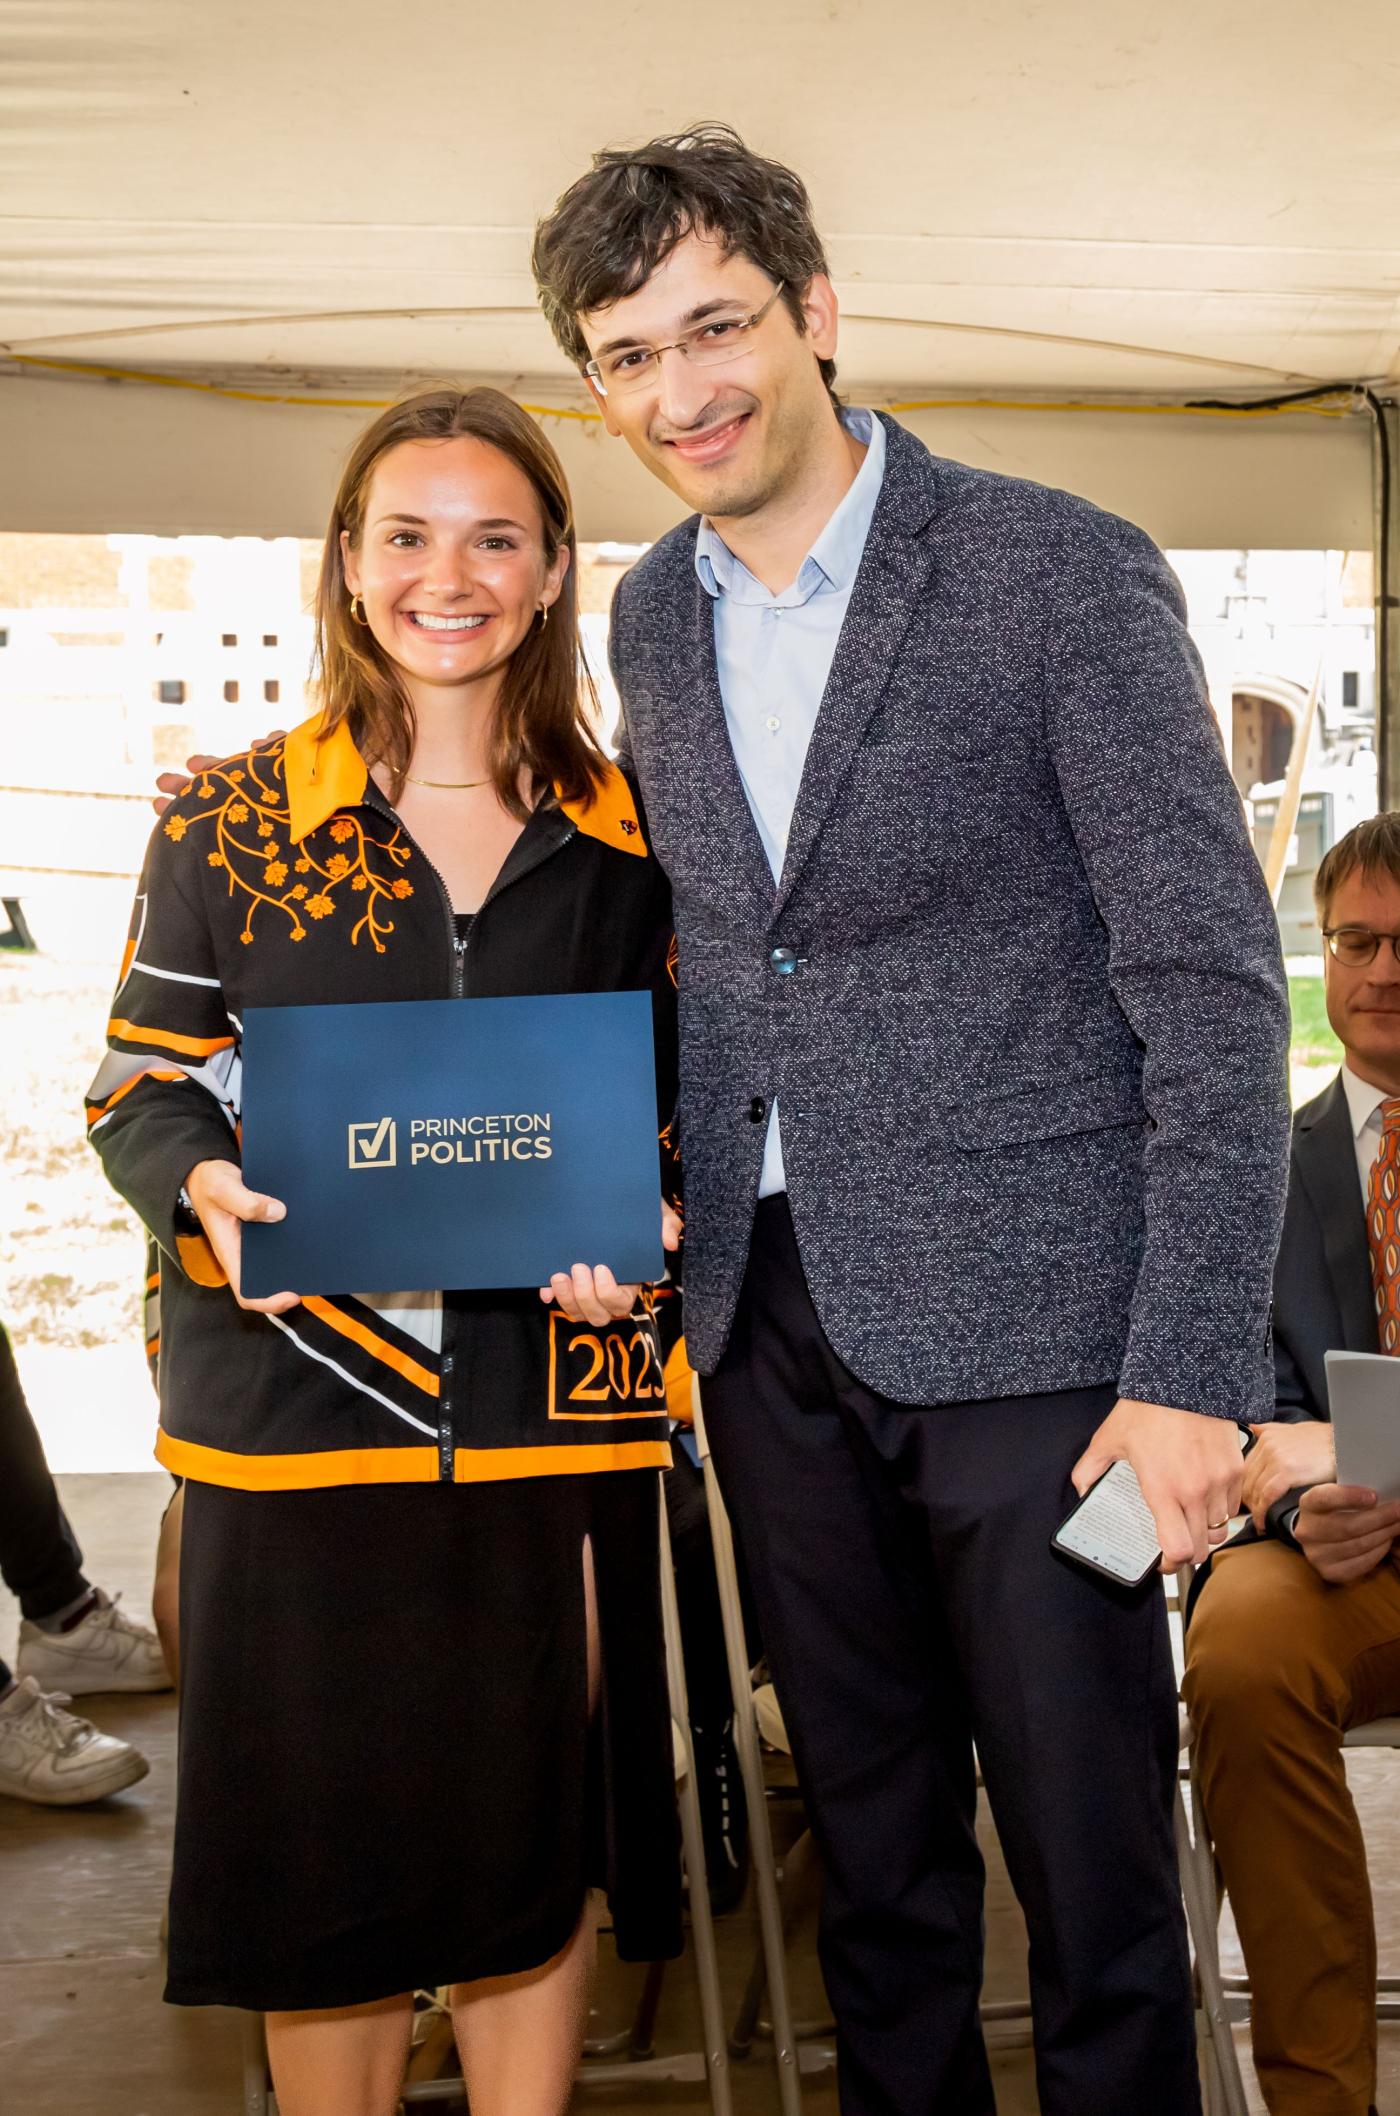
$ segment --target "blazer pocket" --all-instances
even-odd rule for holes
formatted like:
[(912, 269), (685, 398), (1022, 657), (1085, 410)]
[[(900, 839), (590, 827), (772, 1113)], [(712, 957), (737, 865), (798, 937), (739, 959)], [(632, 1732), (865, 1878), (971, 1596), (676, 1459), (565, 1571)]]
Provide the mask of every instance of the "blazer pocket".
[(1007, 1146), (1132, 1126), (1145, 1127), (1149, 1121), (1138, 1080), (1132, 1076), (1093, 1076), (1040, 1084), (1031, 1083), (963, 1106), (954, 1129), (958, 1144), (966, 1151), (988, 1151)]

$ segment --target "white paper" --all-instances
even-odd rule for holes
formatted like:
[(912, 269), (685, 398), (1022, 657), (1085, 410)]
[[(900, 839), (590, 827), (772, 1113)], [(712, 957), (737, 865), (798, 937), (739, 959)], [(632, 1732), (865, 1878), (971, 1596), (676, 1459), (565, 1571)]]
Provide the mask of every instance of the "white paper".
[(1400, 1499), (1400, 1357), (1328, 1350), (1325, 1360), (1339, 1483), (1375, 1490), (1382, 1501)]

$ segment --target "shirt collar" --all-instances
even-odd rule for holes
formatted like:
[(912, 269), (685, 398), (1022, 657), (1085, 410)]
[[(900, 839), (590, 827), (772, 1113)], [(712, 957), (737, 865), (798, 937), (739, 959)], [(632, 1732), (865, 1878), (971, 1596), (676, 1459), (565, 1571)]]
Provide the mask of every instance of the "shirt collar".
[(866, 453), (852, 484), (811, 547), (791, 586), (775, 596), (768, 591), (731, 552), (709, 519), (702, 519), (697, 538), (694, 564), (702, 586), (713, 599), (725, 594), (737, 601), (790, 607), (803, 604), (822, 587), (844, 593), (852, 584), (866, 544), (883, 481), (886, 447), (884, 428), (869, 410), (846, 408), (841, 413), (842, 424), (851, 435), (865, 445)]
[[(366, 799), (369, 774), (346, 722), (341, 720), (328, 736), (319, 739), (321, 716), (316, 713), (287, 735), (284, 753), (284, 777), (289, 809), (289, 837), (298, 844), (339, 810), (356, 806)], [(608, 764), (590, 800), (560, 801), (560, 808), (580, 832), (625, 853), (647, 857), (647, 848), (629, 783), (616, 765)]]
[(1363, 1081), (1344, 1063), (1341, 1070), (1341, 1078), (1354, 1137), (1358, 1138), (1388, 1098), (1386, 1090)]

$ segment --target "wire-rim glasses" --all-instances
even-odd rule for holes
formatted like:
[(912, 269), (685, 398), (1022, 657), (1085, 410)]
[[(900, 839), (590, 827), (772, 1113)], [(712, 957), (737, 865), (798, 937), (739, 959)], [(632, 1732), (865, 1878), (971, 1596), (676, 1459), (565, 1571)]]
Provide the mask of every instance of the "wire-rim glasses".
[(672, 350), (698, 368), (722, 365), (743, 355), (750, 335), (766, 318), (786, 286), (780, 281), (763, 305), (753, 313), (715, 316), (683, 333), (676, 341), (654, 347), (643, 344), (620, 346), (601, 360), (589, 359), (584, 370), (602, 394), (625, 393), (652, 380), (659, 370), (661, 355)]
[(1334, 958), (1348, 967), (1365, 967), (1375, 960), (1382, 942), (1388, 942), (1400, 968), (1400, 934), (1382, 934), (1365, 927), (1348, 925), (1324, 930), (1324, 939)]

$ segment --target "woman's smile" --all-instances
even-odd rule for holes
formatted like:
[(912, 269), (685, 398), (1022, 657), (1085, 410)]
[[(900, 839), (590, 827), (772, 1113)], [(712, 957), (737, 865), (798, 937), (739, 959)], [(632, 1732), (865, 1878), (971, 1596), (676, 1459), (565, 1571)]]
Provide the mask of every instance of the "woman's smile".
[(458, 634), (477, 631), (489, 622), (488, 613), (479, 613), (451, 616), (420, 610), (409, 610), (402, 613), (405, 620), (417, 629), (440, 634)]

